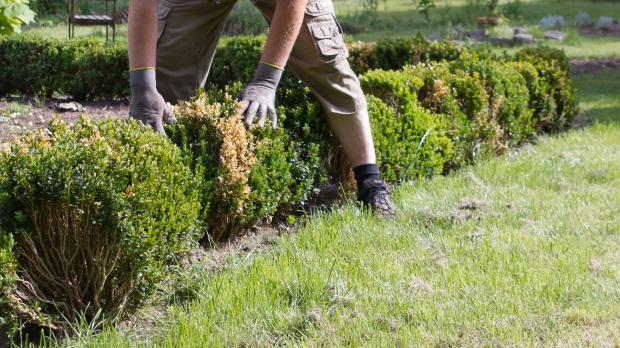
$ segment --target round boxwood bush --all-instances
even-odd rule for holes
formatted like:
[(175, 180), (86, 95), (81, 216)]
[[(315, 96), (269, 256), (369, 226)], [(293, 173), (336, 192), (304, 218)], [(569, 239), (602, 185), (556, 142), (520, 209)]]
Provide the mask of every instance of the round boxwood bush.
[(50, 328), (62, 328), (67, 322), (82, 318), (89, 320), (95, 317), (116, 318), (125, 311), (134, 309), (151, 295), (179, 258), (193, 246), (199, 237), (195, 225), (200, 206), (197, 188), (200, 184), (182, 158), (180, 151), (164, 137), (133, 121), (109, 120), (93, 122), (83, 118), (71, 127), (56, 118), (47, 128), (15, 140), (0, 155), (0, 233), (4, 246), (14, 239), (13, 253), (16, 267), (11, 275), (12, 263), (3, 256), (2, 265), (7, 272), (2, 277), (2, 318), (14, 318)]
[(380, 98), (390, 105), (398, 104), (396, 99), (397, 95), (404, 93), (402, 100), (417, 99), (421, 106), (435, 114), (445, 122), (446, 134), (451, 140), (454, 146), (451, 158), (447, 159), (445, 166), (446, 170), (452, 169), (491, 153), (495, 144), (495, 137), (494, 128), (489, 127), (489, 97), (486, 91), (485, 82), (481, 80), (479, 74), (468, 74), (462, 71), (450, 72), (450, 63), (444, 62), (421, 64), (414, 66), (406, 66), (397, 71), (384, 71), (378, 70), (369, 72), (362, 77), (362, 82), (366, 91)]
[(515, 60), (519, 62), (524, 62), (531, 63), (538, 72), (539, 77), (537, 81), (538, 92), (534, 93), (533, 101), (539, 115), (537, 118), (537, 128), (544, 132), (556, 132), (565, 128), (576, 117), (579, 112), (579, 106), (575, 90), (570, 78), (570, 63), (568, 58), (562, 50), (543, 46), (535, 46), (522, 49), (516, 53)]
[(383, 178), (387, 181), (395, 183), (403, 181), (429, 177), (441, 173), (448, 158), (452, 157), (453, 147), (452, 143), (445, 133), (446, 125), (440, 116), (433, 114), (419, 105), (414, 99), (404, 97), (395, 105), (390, 105), (373, 96), (368, 96), (368, 104), (372, 131), (377, 155), (377, 159)]
[(484, 83), (490, 97), (489, 104), (490, 108), (489, 123), (497, 126), (495, 148), (497, 153), (502, 153), (506, 147), (516, 145), (531, 136), (534, 132), (533, 116), (534, 110), (528, 108), (530, 100), (530, 95), (526, 79), (521, 74), (508, 64), (474, 54), (468, 54), (451, 63), (451, 70), (455, 73), (464, 73), (472, 75), (477, 74)]

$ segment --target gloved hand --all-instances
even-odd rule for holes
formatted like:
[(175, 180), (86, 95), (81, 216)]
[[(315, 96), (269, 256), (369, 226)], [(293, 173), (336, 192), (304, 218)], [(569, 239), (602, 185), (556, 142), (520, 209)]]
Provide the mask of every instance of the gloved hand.
[(169, 125), (176, 121), (169, 107), (156, 89), (156, 85), (155, 70), (150, 69), (148, 70), (139, 70), (130, 72), (130, 86), (131, 90), (130, 111), (130, 117), (140, 121), (145, 124), (150, 126), (158, 133), (164, 135), (163, 120)]
[(260, 128), (264, 127), (266, 115), (269, 114), (271, 122), (272, 128), (277, 128), (277, 115), (275, 109), (275, 95), (276, 89), (281, 77), (283, 70), (260, 62), (253, 79), (239, 94), (237, 99), (241, 101), (241, 113), (246, 116), (246, 124), (251, 125), (258, 112), (258, 124)]

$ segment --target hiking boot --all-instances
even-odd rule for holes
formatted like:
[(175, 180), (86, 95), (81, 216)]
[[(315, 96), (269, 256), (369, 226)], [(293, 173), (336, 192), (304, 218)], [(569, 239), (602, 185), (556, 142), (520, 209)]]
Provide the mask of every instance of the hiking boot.
[(387, 184), (383, 180), (377, 179), (367, 179), (362, 184), (357, 196), (358, 201), (361, 202), (362, 206), (369, 207), (373, 212), (379, 216), (394, 216), (394, 209), (391, 202)]

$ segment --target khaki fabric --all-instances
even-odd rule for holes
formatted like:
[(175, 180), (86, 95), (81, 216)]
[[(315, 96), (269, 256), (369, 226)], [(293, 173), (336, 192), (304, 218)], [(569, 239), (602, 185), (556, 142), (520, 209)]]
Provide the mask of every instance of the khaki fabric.
[[(205, 85), (212, 61), (226, 20), (237, 0), (160, 0), (158, 8), (157, 81), (158, 90), (168, 102), (190, 99), (197, 88)], [(332, 0), (309, 0), (301, 30), (290, 56), (287, 67), (297, 77), (305, 83), (319, 100), (330, 115), (355, 115), (366, 109), (366, 101), (358, 79), (347, 62), (348, 51), (343, 40), (343, 32), (335, 17)], [(276, 0), (252, 0), (269, 24), (273, 16)]]

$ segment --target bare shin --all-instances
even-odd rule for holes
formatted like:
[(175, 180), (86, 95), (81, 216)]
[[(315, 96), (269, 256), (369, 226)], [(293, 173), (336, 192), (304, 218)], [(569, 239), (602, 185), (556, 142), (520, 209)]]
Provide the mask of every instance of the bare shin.
[(332, 131), (342, 146), (352, 166), (355, 167), (364, 164), (376, 163), (376, 157), (369, 121), (367, 109), (363, 109), (354, 115), (328, 115), (327, 119)]

